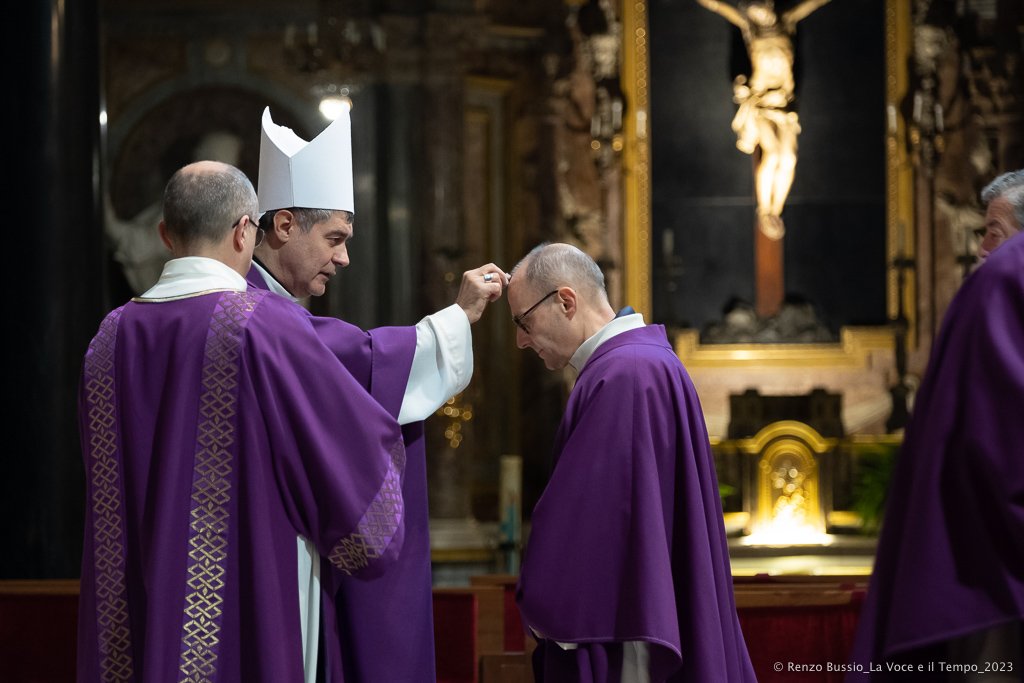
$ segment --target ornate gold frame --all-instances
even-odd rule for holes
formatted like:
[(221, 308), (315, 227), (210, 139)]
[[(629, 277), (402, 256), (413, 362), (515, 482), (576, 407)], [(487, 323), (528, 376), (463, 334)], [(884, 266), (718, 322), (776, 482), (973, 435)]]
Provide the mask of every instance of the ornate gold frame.
[(871, 365), (873, 354), (891, 350), (893, 346), (893, 333), (891, 329), (882, 327), (842, 328), (839, 343), (831, 344), (718, 344), (700, 345), (698, 330), (683, 330), (675, 337), (675, 351), (687, 368), (741, 368), (745, 367), (772, 368), (856, 367), (865, 369)]
[(899, 292), (897, 268), (891, 266), (899, 258), (914, 258), (916, 241), (914, 233), (913, 190), (913, 169), (907, 146), (902, 142), (907, 139), (906, 124), (898, 104), (906, 98), (909, 85), (908, 61), (912, 53), (913, 37), (910, 4), (901, 0), (886, 0), (885, 15), (886, 71), (886, 115), (887, 125), (886, 148), (886, 175), (887, 259), (890, 266), (887, 272), (887, 311), (890, 318), (895, 319), (899, 311), (899, 297), (903, 298), (903, 311), (908, 323), (908, 348), (916, 347), (916, 294), (915, 277), (905, 277), (903, 292)]
[[(648, 0), (623, 0), (621, 7), (623, 34), (622, 87), (629, 104), (624, 121), (623, 169), (625, 204), (623, 239), (625, 300), (650, 317), (652, 310), (651, 265), (651, 189), (649, 110)], [(887, 256), (890, 264), (899, 256), (914, 257), (913, 173), (904, 140), (906, 127), (898, 104), (905, 97), (909, 82), (907, 62), (912, 52), (912, 32), (910, 4), (902, 0), (886, 0), (885, 8), (887, 129), (886, 154), (887, 206), (886, 210)], [(905, 279), (902, 293), (898, 291), (897, 270), (890, 266), (887, 276), (887, 312), (891, 319), (897, 316), (899, 296), (903, 297), (904, 313), (908, 321), (911, 347), (914, 342), (916, 314), (913, 276)]]
[(624, 124), (623, 170), (625, 207), (623, 234), (624, 274), (624, 300), (649, 318), (653, 314), (651, 279), (651, 245), (650, 146), (648, 135), (648, 116), (649, 100), (648, 83), (647, 0), (623, 0), (622, 11), (623, 31), (622, 88), (628, 104)]

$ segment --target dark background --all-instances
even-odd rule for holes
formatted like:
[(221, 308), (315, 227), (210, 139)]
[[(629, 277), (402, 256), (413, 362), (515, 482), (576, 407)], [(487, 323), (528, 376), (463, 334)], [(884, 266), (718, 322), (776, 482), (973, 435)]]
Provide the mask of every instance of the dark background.
[[(730, 124), (737, 107), (732, 101), (733, 75), (749, 72), (749, 61), (740, 31), (720, 16), (692, 2), (657, 0), (650, 3), (651, 115), (654, 318), (673, 326), (701, 328), (721, 318), (723, 308), (733, 297), (754, 303), (754, 231), (755, 207), (752, 157), (737, 150)], [(798, 23), (795, 41), (796, 105), (801, 124), (795, 180), (785, 206), (785, 291), (788, 296), (813, 302), (821, 320), (835, 333), (842, 325), (885, 324), (885, 21), (883, 0), (834, 0)], [(663, 250), (665, 231), (673, 232), (674, 260), (667, 259)], [(779, 14), (794, 3), (776, 2)]]

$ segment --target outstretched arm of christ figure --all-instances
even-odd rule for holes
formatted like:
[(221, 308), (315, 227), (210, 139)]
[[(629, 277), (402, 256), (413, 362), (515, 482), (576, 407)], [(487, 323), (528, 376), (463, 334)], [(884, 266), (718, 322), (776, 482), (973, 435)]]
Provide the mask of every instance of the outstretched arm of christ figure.
[(782, 22), (791, 33), (797, 23), (830, 1), (831, 0), (803, 0), (805, 1), (787, 11), (782, 16)]

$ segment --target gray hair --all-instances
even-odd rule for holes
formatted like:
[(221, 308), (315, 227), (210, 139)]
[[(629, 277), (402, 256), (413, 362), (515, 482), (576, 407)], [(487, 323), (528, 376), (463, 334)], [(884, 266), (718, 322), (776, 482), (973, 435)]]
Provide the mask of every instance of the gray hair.
[(253, 218), (258, 214), (258, 199), (252, 184), (242, 171), (228, 164), (204, 162), (201, 167), (191, 164), (180, 169), (172, 176), (165, 189), (163, 210), (164, 222), (169, 233), (182, 241), (187, 247), (207, 242), (211, 244), (220, 242), (245, 214)]
[(986, 206), (997, 198), (1002, 197), (1008, 201), (1013, 209), (1013, 213), (1019, 225), (1024, 230), (1024, 169), (1006, 172), (997, 177), (982, 190), (981, 199)]
[(533, 284), (540, 291), (547, 292), (569, 285), (585, 296), (607, 302), (604, 276), (600, 268), (592, 258), (576, 247), (566, 243), (549, 243), (545, 242), (532, 249), (512, 270), (512, 276), (523, 270), (527, 281)]
[[(346, 223), (352, 223), (354, 216), (351, 212), (343, 210), (319, 209), (296, 207), (286, 209), (293, 214), (295, 221), (303, 233), (308, 233), (314, 225), (329, 220), (337, 213), (342, 214)], [(273, 228), (273, 221), (277, 211), (285, 209), (278, 209), (263, 214), (259, 221), (259, 227), (269, 233)]]

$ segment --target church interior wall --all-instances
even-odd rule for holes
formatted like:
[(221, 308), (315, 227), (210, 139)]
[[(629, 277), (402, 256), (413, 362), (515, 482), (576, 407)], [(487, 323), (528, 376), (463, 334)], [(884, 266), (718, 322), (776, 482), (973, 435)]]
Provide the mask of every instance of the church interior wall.
[[(14, 480), (25, 484), (10, 495), (15, 554), (1, 565), (3, 577), (74, 577), (80, 555), (81, 472), (74, 399), (82, 353), (104, 312), (128, 299), (160, 265), (151, 240), (135, 244), (123, 236), (156, 224), (161, 187), (171, 172), (216, 141), (252, 179), (258, 166), (258, 120), (263, 107), (308, 139), (326, 125), (316, 109), (320, 96), (346, 88), (353, 105), (358, 215), (353, 264), (311, 308), (362, 325), (409, 324), (453, 301), (461, 271), (491, 260), (506, 268), (542, 239), (572, 241), (596, 258), (606, 272), (614, 305), (624, 305), (635, 269), (623, 254), (637, 224), (625, 200), (636, 173), (622, 161), (635, 106), (623, 93), (625, 50), (637, 36), (623, 33), (625, 6), (605, 1), (288, 2), (88, 0), (66, 9), (54, 0), (48, 12), (23, 8), (21, 50), (33, 65), (18, 76), (17, 89), (26, 94), (20, 156), (28, 160), (15, 192), (40, 207), (27, 258), (12, 266), (24, 284), (52, 271), (14, 319), (35, 344), (14, 384), (34, 388), (12, 419)], [(754, 386), (770, 394), (803, 393), (821, 387), (843, 394), (844, 425), (850, 435), (885, 435), (889, 392), (899, 373), (893, 348), (892, 187), (886, 183), (888, 105), (897, 108), (906, 169), (915, 176), (911, 195), (898, 198), (915, 218), (900, 228), (913, 251), (909, 382), (922, 373), (936, 326), (966, 270), (961, 257), (973, 254), (980, 187), (998, 172), (1022, 166), (1019, 14), (1007, 3), (919, 2), (946, 12), (909, 16), (916, 27), (935, 25), (941, 35), (933, 67), (897, 60), (910, 85), (903, 99), (891, 102), (885, 82), (892, 57), (886, 31), (894, 0), (834, 1), (803, 21), (798, 32), (798, 92), (803, 133), (787, 218), (786, 287), (813, 303), (834, 344), (821, 354), (839, 359), (815, 369), (736, 363), (692, 335), (719, 318), (728, 299), (753, 299), (752, 160), (735, 149), (731, 80), (742, 42), (723, 20), (694, 3), (640, 3), (649, 11), (652, 183), (647, 200), (654, 227), (643, 256), (651, 266), (649, 320), (668, 325), (701, 393), (713, 438), (728, 433), (728, 396)], [(498, 521), (501, 454), (518, 454), (523, 459), (522, 508), (526, 517), (546, 483), (553, 437), (571, 381), (515, 347), (506, 305), (500, 301), (475, 330), (478, 374), (470, 388), (429, 423), (433, 514), (439, 522), (466, 521), (448, 536), (490, 543)], [(914, 118), (914, 99), (930, 69), (947, 116), (944, 128)], [(861, 355), (844, 353), (843, 328), (865, 326), (872, 341)], [(348, 7), (365, 39), (357, 42), (329, 18)], [(132, 245), (140, 262), (133, 275), (125, 265)], [(57, 268), (44, 260), (56, 248)]]

